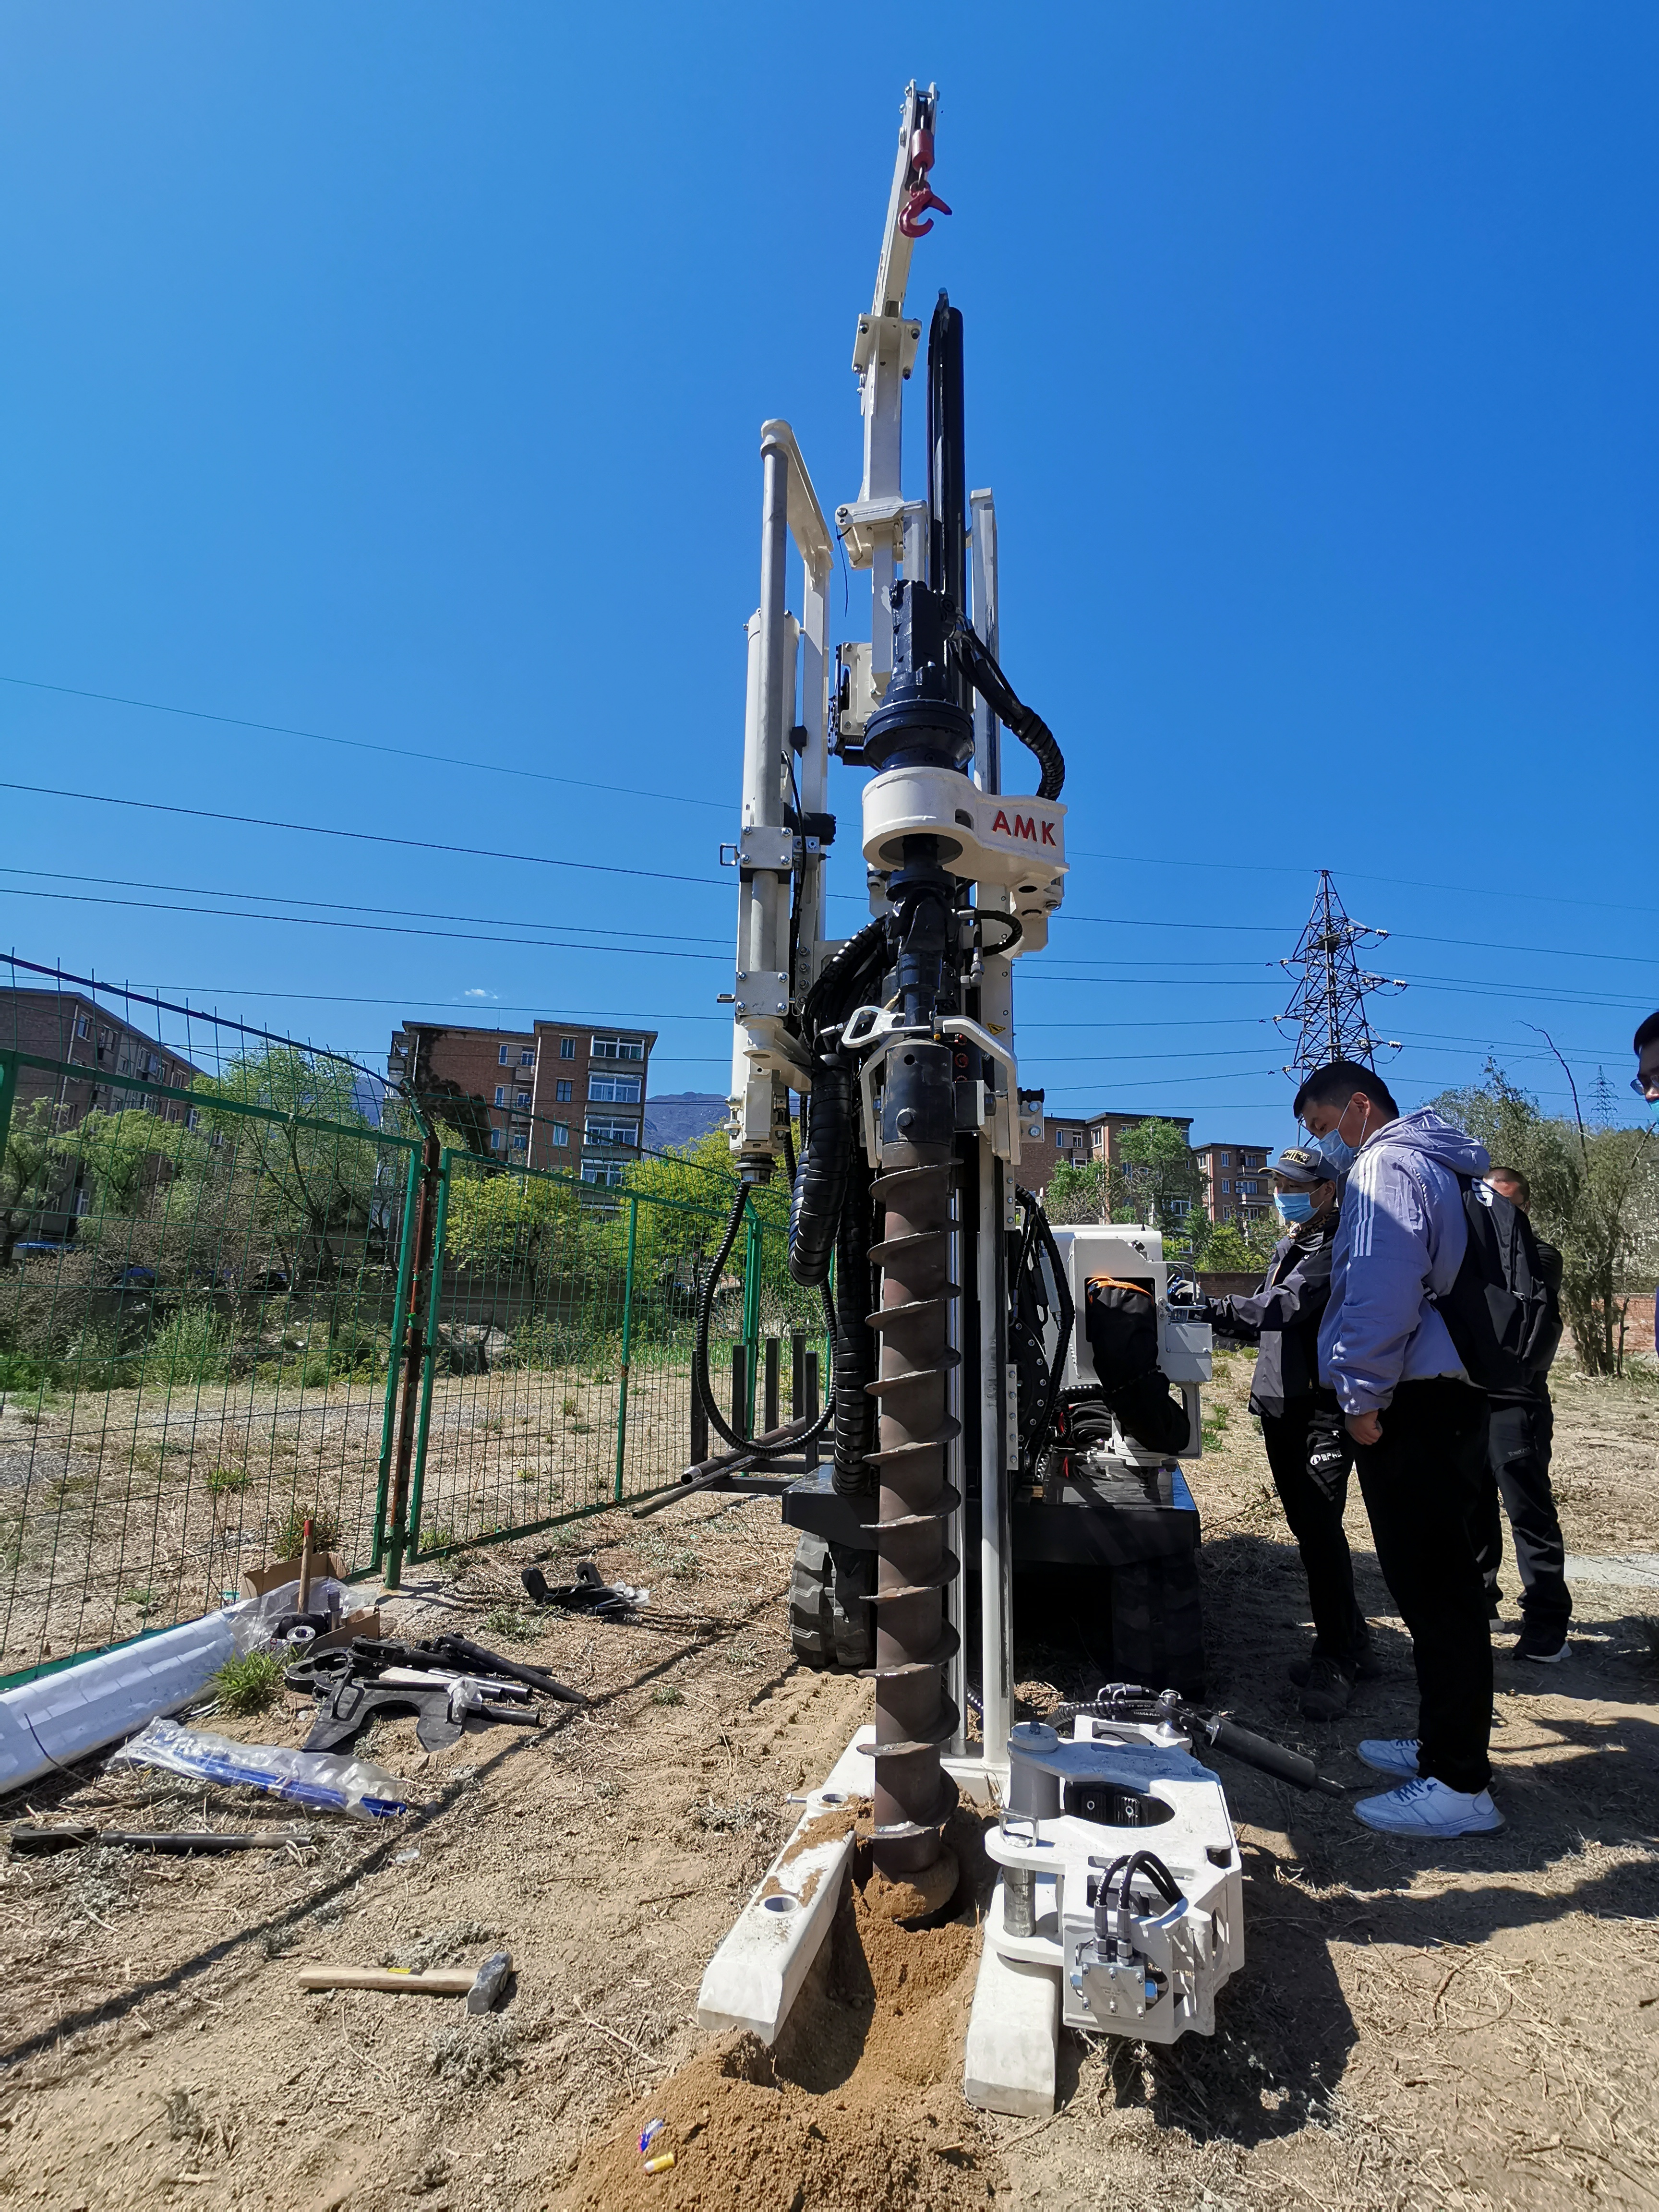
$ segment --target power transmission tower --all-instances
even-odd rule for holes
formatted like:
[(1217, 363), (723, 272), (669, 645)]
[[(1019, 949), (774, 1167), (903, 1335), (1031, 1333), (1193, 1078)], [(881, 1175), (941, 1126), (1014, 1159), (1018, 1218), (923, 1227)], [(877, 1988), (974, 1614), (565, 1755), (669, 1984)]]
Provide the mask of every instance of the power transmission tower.
[(1381, 943), (1389, 933), (1355, 922), (1347, 915), (1328, 870), (1322, 870), (1313, 909), (1292, 955), (1279, 963), (1299, 975), (1290, 1005), (1275, 1020), (1284, 1030), (1294, 1027), (1297, 1035), (1294, 1059), (1283, 1072), (1297, 1079), (1337, 1059), (1346, 1059), (1375, 1068), (1377, 1050), (1399, 1051), (1399, 1041), (1376, 1038), (1370, 1032), (1365, 1001), (1367, 991), (1406, 988), (1405, 981), (1361, 972), (1355, 950), (1366, 939)]

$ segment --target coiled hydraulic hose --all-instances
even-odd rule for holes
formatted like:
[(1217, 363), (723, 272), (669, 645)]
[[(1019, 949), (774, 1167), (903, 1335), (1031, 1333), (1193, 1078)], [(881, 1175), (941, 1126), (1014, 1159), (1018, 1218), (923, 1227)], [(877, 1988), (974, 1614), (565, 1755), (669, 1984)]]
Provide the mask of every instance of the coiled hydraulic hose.
[[(821, 1437), (836, 1417), (836, 1395), (834, 1391), (811, 1427), (769, 1450), (760, 1450), (729, 1425), (717, 1406), (710, 1383), (708, 1354), (709, 1328), (717, 1285), (740, 1228), (749, 1194), (747, 1186), (738, 1191), (720, 1247), (702, 1285), (697, 1302), (692, 1367), (692, 1386), (697, 1401), (714, 1431), (733, 1449), (751, 1455), (757, 1463), (764, 1465), (799, 1451)], [(827, 1293), (824, 1298), (825, 1315), (832, 1332), (836, 1329), (836, 1316)]]
[(835, 1441), (832, 1485), (839, 1493), (857, 1495), (871, 1488), (872, 1472), (866, 1463), (874, 1441), (876, 1406), (867, 1389), (875, 1375), (875, 1340), (867, 1322), (872, 1298), (870, 1255), (872, 1240), (871, 1175), (860, 1146), (848, 1157), (846, 1188), (836, 1241)]
[(847, 1190), (856, 1127), (856, 1076), (845, 1062), (827, 1058), (820, 1060), (806, 1104), (803, 1145), (799, 1166), (793, 1167), (788, 1240), (788, 1268), (793, 1280), (814, 1287), (827, 1282)]

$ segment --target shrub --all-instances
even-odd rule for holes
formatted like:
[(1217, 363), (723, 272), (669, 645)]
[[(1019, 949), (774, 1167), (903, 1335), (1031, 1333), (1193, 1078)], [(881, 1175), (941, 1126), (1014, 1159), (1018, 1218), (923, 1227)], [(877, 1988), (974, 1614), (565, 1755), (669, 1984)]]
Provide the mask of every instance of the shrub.
[(267, 1650), (239, 1654), (226, 1662), (207, 1685), (226, 1711), (237, 1717), (246, 1717), (266, 1710), (283, 1686), (283, 1671), (290, 1655)]

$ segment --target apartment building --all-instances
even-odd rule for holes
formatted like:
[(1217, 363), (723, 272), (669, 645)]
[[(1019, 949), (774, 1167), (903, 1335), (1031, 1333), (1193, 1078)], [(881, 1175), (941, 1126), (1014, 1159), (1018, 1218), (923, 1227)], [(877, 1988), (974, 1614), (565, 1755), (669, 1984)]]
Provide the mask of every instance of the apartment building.
[(1209, 1143), (1194, 1150), (1204, 1182), (1206, 1209), (1212, 1221), (1244, 1224), (1264, 1218), (1272, 1211), (1273, 1183), (1267, 1170), (1271, 1153), (1261, 1145), (1243, 1146), (1231, 1143)]
[[(186, 1090), (200, 1071), (183, 1055), (87, 996), (69, 991), (20, 989), (0, 990), (0, 1048), (63, 1062), (86, 1073), (56, 1073), (20, 1066), (13, 1111), (24, 1112), (34, 1100), (47, 1099), (57, 1108), (59, 1133), (73, 1129), (94, 1107), (108, 1114), (138, 1108), (173, 1121), (191, 1120), (194, 1112), (181, 1101), (161, 1095), (163, 1089)], [(84, 1169), (77, 1166), (73, 1184), (53, 1191), (53, 1202), (40, 1213), (38, 1233), (49, 1237), (73, 1234), (73, 1220), (88, 1211), (88, 1194)]]
[(1063, 1164), (1122, 1166), (1121, 1139), (1127, 1131), (1150, 1119), (1171, 1121), (1181, 1132), (1184, 1141), (1189, 1141), (1193, 1117), (1109, 1109), (1090, 1115), (1049, 1117), (1044, 1112), (1045, 1093), (1042, 1089), (1019, 1091), (1021, 1148), (1019, 1180), (1028, 1188), (1042, 1192), (1056, 1167)]
[(537, 1019), (527, 1031), (406, 1020), (392, 1035), (387, 1060), (388, 1079), (394, 1084), (406, 1082), (441, 1109), (442, 1095), (452, 1085), (485, 1112), (491, 1150), (513, 1164), (570, 1171), (590, 1184), (619, 1184), (625, 1168), (641, 1152), (650, 1054), (659, 1033), (628, 1026), (609, 1027), (554, 1017)]
[[(182, 1054), (86, 996), (66, 991), (20, 988), (0, 991), (0, 1048), (84, 1067), (85, 1075), (55, 1074), (27, 1066), (19, 1069), (15, 1108), (22, 1109), (37, 1098), (48, 1097), (60, 1109), (60, 1127), (71, 1128), (94, 1106), (107, 1112), (140, 1107), (173, 1121), (185, 1118), (190, 1110), (180, 1102), (159, 1096), (160, 1088), (187, 1089), (199, 1070)], [(134, 1087), (133, 1084), (155, 1083), (157, 1092)], [(112, 1076), (133, 1079), (113, 1083)]]

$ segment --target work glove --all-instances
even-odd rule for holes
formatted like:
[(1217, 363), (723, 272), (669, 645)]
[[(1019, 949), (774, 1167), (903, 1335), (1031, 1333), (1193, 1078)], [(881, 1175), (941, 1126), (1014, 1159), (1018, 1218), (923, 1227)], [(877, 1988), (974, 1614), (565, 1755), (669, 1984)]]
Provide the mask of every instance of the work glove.
[(1305, 1462), (1309, 1478), (1323, 1497), (1334, 1503), (1341, 1495), (1352, 1462), (1352, 1447), (1338, 1410), (1316, 1412), (1309, 1427)]

